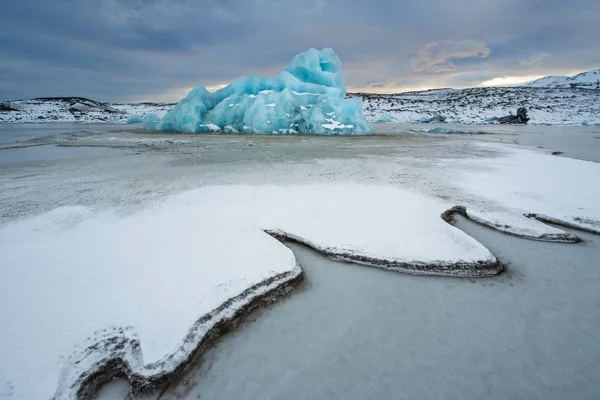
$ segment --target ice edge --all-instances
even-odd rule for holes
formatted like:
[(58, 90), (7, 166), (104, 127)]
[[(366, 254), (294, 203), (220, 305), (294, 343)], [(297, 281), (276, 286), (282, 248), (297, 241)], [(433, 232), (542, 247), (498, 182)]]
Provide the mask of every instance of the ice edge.
[[(553, 224), (579, 230), (581, 231), (600, 235), (600, 222), (591, 220), (586, 221), (582, 218), (577, 217), (573, 219), (577, 222), (566, 221), (542, 214), (531, 213), (524, 215), (528, 218), (532, 218), (542, 222), (547, 223)], [(579, 243), (583, 240), (577, 238)]]
[[(453, 214), (458, 214), (472, 221), (481, 225), (509, 235), (532, 240), (561, 243), (579, 243), (583, 241), (577, 236), (567, 232), (557, 233), (547, 233), (535, 236), (526, 234), (518, 231), (493, 224), (484, 219), (468, 214), (466, 207), (457, 205), (447, 210), (441, 214), (441, 218), (452, 225), (454, 222)], [(526, 214), (525, 217), (537, 219), (542, 222), (549, 223), (573, 228), (594, 233), (600, 234), (600, 230), (594, 232), (593, 228), (589, 228), (576, 224), (537, 214)]]
[(339, 249), (320, 246), (310, 241), (298, 236), (279, 230), (272, 229), (264, 231), (282, 242), (293, 242), (301, 244), (311, 248), (325, 256), (333, 260), (353, 263), (390, 271), (403, 273), (420, 276), (439, 276), (465, 278), (475, 278), (488, 277), (496, 275), (504, 270), (504, 266), (491, 253), (491, 258), (487, 260), (481, 260), (470, 262), (416, 262), (393, 260), (366, 256)]

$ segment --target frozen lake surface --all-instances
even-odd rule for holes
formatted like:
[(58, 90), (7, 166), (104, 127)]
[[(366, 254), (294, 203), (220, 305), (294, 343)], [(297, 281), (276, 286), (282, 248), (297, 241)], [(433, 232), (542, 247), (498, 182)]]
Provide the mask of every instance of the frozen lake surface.
[(306, 284), (290, 297), (255, 315), (251, 321), (223, 339), (162, 395), (160, 399), (309, 399), (313, 398), (352, 399), (430, 398), (443, 399), (485, 398), (490, 399), (524, 398), (533, 399), (597, 399), (600, 395), (600, 342), (595, 339), (600, 326), (598, 281), (600, 277), (597, 261), (600, 256), (599, 236), (583, 235), (585, 243), (579, 245), (551, 244), (521, 239), (495, 232), (462, 219), (457, 226), (479, 240), (508, 264), (507, 272), (497, 277), (478, 280), (447, 278), (422, 278), (396, 274), (328, 260), (311, 250), (295, 245), (291, 246), (306, 274)]
[[(506, 272), (496, 277), (483, 279), (417, 277), (332, 261), (305, 247), (290, 245), (306, 276), (306, 282), (289, 297), (247, 319), (240, 329), (222, 338), (215, 347), (194, 362), (188, 373), (168, 387), (162, 398), (401, 398), (572, 398), (591, 399), (600, 397), (600, 348), (596, 337), (600, 327), (600, 269), (596, 268), (600, 252), (598, 236), (571, 231), (585, 241), (579, 244), (543, 243), (505, 235), (460, 218), (458, 226), (489, 249), (508, 267)], [(426, 194), (450, 205), (469, 203), (500, 213), (492, 192), (471, 193), (461, 182), (485, 177), (496, 160), (507, 164), (527, 148), (553, 166), (553, 161), (590, 160), (590, 177), (600, 161), (600, 127), (588, 126), (515, 126), (442, 125), (468, 134), (433, 134), (420, 131), (437, 125), (376, 125), (378, 135), (363, 137), (153, 134), (131, 126), (103, 124), (32, 124), (0, 126), (0, 226), (62, 207), (83, 206), (96, 211), (109, 210), (122, 217), (154, 207), (174, 195), (214, 185), (299, 185), (342, 183), (395, 186)], [(563, 195), (590, 212), (595, 211), (594, 191)], [(107, 386), (100, 398), (121, 398), (129, 391), (126, 382)], [(534, 207), (547, 204), (542, 192), (537, 197), (517, 187), (514, 203), (526, 198)], [(572, 182), (594, 188), (594, 183), (573, 173)], [(13, 389), (0, 381), (0, 398)], [(548, 186), (565, 182), (549, 174)]]

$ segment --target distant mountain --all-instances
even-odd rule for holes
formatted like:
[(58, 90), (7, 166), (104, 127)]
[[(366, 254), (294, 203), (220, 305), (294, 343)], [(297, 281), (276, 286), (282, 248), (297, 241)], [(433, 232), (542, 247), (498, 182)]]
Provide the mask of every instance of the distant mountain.
[(547, 76), (524, 85), (522, 86), (532, 87), (555, 88), (565, 88), (588, 89), (600, 89), (600, 69), (583, 72), (572, 77), (564, 76)]

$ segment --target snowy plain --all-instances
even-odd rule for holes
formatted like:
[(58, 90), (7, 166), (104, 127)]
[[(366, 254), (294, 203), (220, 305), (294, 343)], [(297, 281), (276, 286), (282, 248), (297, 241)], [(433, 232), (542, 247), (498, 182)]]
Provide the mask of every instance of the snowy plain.
[[(600, 218), (597, 185), (592, 184), (600, 173), (597, 163), (551, 155), (548, 150), (498, 143), (499, 135), (465, 135), (437, 136), (408, 133), (356, 138), (161, 135), (137, 133), (116, 125), (99, 132), (49, 136), (32, 134), (35, 145), (53, 146), (76, 153), (82, 148), (129, 149), (92, 158), (87, 156), (14, 160), (0, 169), (2, 299), (1, 312), (6, 324), (0, 329), (2, 358), (12, 360), (2, 366), (0, 395), (9, 398), (27, 398), (32, 389), (69, 396), (81, 371), (105, 358), (80, 351), (97, 330), (103, 339), (102, 328), (134, 326), (120, 335), (139, 343), (144, 357), (136, 359), (138, 371), (156, 373), (149, 361), (160, 370), (167, 366), (159, 361), (179, 348), (180, 341), (199, 318), (229, 297), (264, 279), (284, 273), (289, 278), (298, 273), (293, 254), (262, 229), (295, 238), (334, 257), (339, 250), (351, 257), (415, 263), (445, 260), (449, 262), (496, 259), (483, 245), (440, 219), (441, 212), (459, 204), (494, 223), (511, 226), (515, 234), (542, 236), (559, 230), (526, 218), (523, 214), (540, 213), (564, 222), (596, 227)], [(91, 287), (77, 284), (91, 280), (105, 284)], [(78, 368), (69, 362), (84, 354)], [(71, 274), (73, 265), (90, 265)], [(38, 385), (26, 383), (36, 373)], [(18, 149), (4, 148), (0, 155), (7, 154)], [(102, 310), (94, 314), (82, 312), (91, 309)], [(143, 274), (144, 268), (152, 268), (152, 274)]]

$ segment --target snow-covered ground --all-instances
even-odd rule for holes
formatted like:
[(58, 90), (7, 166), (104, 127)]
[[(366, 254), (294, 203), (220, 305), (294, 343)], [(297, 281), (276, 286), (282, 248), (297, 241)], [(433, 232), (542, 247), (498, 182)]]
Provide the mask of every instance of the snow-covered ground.
[(491, 118), (504, 116), (516, 113), (517, 108), (523, 107), (527, 109), (531, 124), (569, 125), (574, 124), (600, 124), (600, 90), (523, 87), (506, 88), (500, 87), (489, 88), (455, 89), (445, 89), (395, 94), (357, 94), (363, 98), (363, 111), (368, 120), (376, 122), (414, 123), (423, 118), (430, 118), (436, 115), (440, 115), (446, 118), (447, 122), (474, 124), (490, 123)]
[(174, 104), (156, 103), (118, 104), (103, 103), (83, 98), (41, 98), (37, 99), (6, 101), (0, 104), (4, 106), (0, 110), (0, 123), (36, 123), (59, 122), (126, 122), (128, 118), (133, 115), (142, 116), (152, 112), (162, 117)]
[[(494, 256), (477, 241), (443, 221), (439, 215), (455, 205), (464, 205), (472, 217), (515, 235), (552, 240), (565, 233), (523, 215), (540, 213), (554, 220), (592, 230), (600, 226), (599, 190), (595, 182), (600, 173), (600, 164), (550, 155), (546, 151), (490, 142), (493, 136), (432, 136), (409, 134), (352, 138), (306, 137), (156, 135), (114, 131), (118, 124), (96, 133), (35, 138), (31, 145), (57, 146), (76, 153), (82, 147), (133, 149), (96, 157), (28, 158), (22, 162), (17, 158), (3, 165), (0, 174), (0, 318), (0, 359), (5, 360), (0, 367), (0, 397), (13, 398), (71, 397), (85, 379), (84, 372), (102, 371), (108, 358), (121, 357), (141, 382), (172, 371), (186, 359), (213, 323), (227, 318), (266, 291), (296, 278), (300, 272), (292, 253), (264, 231), (279, 237), (300, 241), (331, 257), (411, 273), (468, 276), (493, 274), (499, 270)], [(0, 151), (0, 157), (22, 149), (9, 147)], [(217, 308), (209, 321), (201, 318)]]

